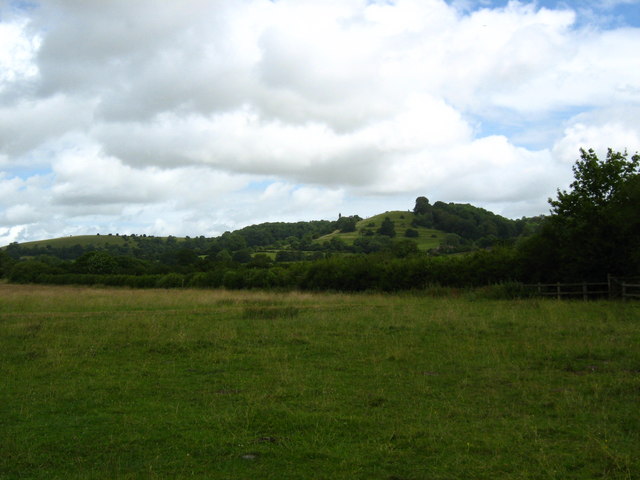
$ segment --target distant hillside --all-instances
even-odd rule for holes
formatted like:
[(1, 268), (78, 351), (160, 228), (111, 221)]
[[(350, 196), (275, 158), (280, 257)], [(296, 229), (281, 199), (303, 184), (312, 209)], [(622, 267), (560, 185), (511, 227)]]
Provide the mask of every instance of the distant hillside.
[(263, 252), (273, 259), (284, 261), (294, 261), (318, 257), (332, 252), (353, 253), (370, 253), (383, 250), (394, 250), (400, 255), (417, 251), (444, 254), (461, 252), (488, 247), (500, 241), (508, 241), (535, 231), (542, 218), (510, 220), (473, 205), (437, 202), (431, 205), (425, 197), (418, 197), (414, 211), (388, 211), (363, 220), (360, 216), (340, 217), (335, 221), (324, 220), (293, 222), (272, 222), (253, 225), (212, 238), (198, 237), (158, 237), (142, 235), (87, 235), (66, 237), (8, 245), (2, 249), (14, 259), (48, 256), (71, 261), (91, 251), (102, 250), (117, 256), (125, 256), (171, 264), (183, 262), (193, 262), (199, 257), (231, 258), (235, 261), (248, 262), (256, 252)]
[(21, 243), (21, 247), (45, 247), (50, 246), (55, 248), (66, 247), (71, 247), (75, 245), (81, 245), (83, 246), (92, 245), (96, 247), (104, 247), (108, 245), (124, 245), (129, 238), (125, 236), (114, 235), (108, 234), (110, 235), (86, 235), (62, 237), (58, 238), (41, 240)]
[(228, 236), (237, 235), (243, 237), (247, 247), (258, 247), (273, 246), (280, 243), (287, 243), (288, 239), (309, 240), (328, 233), (332, 231), (335, 227), (335, 222), (327, 220), (315, 220), (313, 221), (287, 222), (271, 222), (253, 225), (231, 232), (226, 232), (219, 238), (224, 239)]
[[(373, 216), (369, 218), (360, 220), (355, 223), (355, 230), (350, 232), (343, 232), (336, 230), (315, 240), (316, 243), (323, 243), (334, 239), (338, 239), (348, 245), (353, 245), (358, 239), (376, 236), (385, 218), (389, 218), (393, 222), (395, 233), (395, 239), (401, 239), (408, 238), (416, 242), (420, 251), (427, 251), (439, 247), (446, 237), (446, 233), (435, 229), (412, 225), (415, 219), (415, 215), (411, 212), (405, 211), (390, 211)], [(407, 237), (407, 230), (411, 230), (417, 233), (417, 235)]]
[(317, 243), (339, 241), (350, 246), (356, 246), (366, 243), (367, 239), (380, 237), (381, 228), (386, 218), (392, 224), (394, 241), (401, 239), (409, 239), (416, 242), (420, 251), (437, 251), (441, 253), (454, 253), (471, 249), (488, 247), (498, 242), (511, 241), (518, 237), (532, 234), (541, 223), (543, 217), (527, 218), (513, 220), (497, 215), (484, 209), (467, 204), (437, 202), (431, 205), (425, 197), (419, 197), (413, 212), (407, 211), (391, 211), (376, 215), (367, 219), (342, 218), (342, 228), (338, 228), (331, 233), (316, 239)]
[(1, 248), (14, 258), (31, 257), (36, 257), (44, 255), (55, 257), (65, 260), (71, 260), (77, 258), (88, 251), (101, 250), (107, 251), (115, 255), (124, 255), (150, 259), (174, 249), (183, 247), (189, 242), (202, 241), (203, 237), (197, 239), (179, 238), (170, 236), (166, 237), (109, 234), (105, 235), (85, 235), (64, 237), (20, 243), (14, 243)]

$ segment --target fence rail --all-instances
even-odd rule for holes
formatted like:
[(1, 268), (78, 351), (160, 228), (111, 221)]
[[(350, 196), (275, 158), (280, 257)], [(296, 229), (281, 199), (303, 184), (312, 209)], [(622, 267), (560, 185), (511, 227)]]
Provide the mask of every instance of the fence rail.
[(608, 282), (549, 283), (528, 284), (524, 286), (532, 290), (536, 294), (542, 296), (554, 297), (558, 299), (567, 298), (581, 298), (585, 301), (594, 298), (622, 298), (623, 300), (636, 299), (640, 299), (640, 283), (635, 278), (632, 283), (626, 280), (609, 276)]
[(632, 284), (622, 282), (622, 297), (625, 299), (636, 298), (640, 298), (640, 284)]
[(604, 282), (594, 283), (583, 282), (579, 283), (561, 283), (545, 284), (539, 283), (525, 286), (529, 288), (534, 289), (537, 294), (543, 296), (551, 296), (559, 299), (567, 297), (582, 297), (583, 300), (596, 297), (600, 298), (609, 296), (609, 284)]

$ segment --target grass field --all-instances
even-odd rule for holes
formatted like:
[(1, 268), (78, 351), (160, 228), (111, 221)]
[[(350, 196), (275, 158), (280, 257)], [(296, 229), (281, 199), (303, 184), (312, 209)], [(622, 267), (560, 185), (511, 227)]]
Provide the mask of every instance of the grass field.
[(0, 285), (0, 479), (210, 478), (215, 479), (640, 479), (640, 303), (562, 302), (541, 300), (491, 301), (464, 294), (442, 298), (419, 296), (272, 294), (255, 292), (127, 290)]

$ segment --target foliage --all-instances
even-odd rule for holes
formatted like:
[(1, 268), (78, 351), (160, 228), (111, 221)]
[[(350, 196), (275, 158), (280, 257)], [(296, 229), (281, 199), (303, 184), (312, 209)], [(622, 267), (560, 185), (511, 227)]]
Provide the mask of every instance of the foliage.
[[(308, 235), (312, 237), (317, 237), (329, 233), (337, 228), (336, 223), (325, 220), (301, 222), (288, 223), (282, 222), (265, 223), (249, 226), (232, 232), (244, 238), (247, 246), (251, 247), (272, 245), (273, 244), (291, 237), (301, 239)], [(352, 217), (342, 217), (347, 219)]]
[[(217, 287), (238, 288), (301, 288), (351, 291), (366, 290), (396, 290), (422, 288), (430, 284), (465, 286), (513, 279), (513, 274), (485, 275), (484, 267), (477, 273), (468, 272), (468, 264), (457, 258), (433, 260), (429, 256), (471, 251), (481, 246), (494, 248), (501, 239), (493, 234), (475, 241), (454, 233), (446, 233), (415, 224), (420, 218), (410, 211), (392, 211), (363, 220), (359, 216), (341, 217), (335, 222), (323, 221), (288, 223), (265, 223), (222, 234), (218, 238), (190, 237), (181, 238), (128, 235), (103, 235), (76, 237), (24, 244), (12, 244), (0, 251), (0, 274), (16, 282), (128, 286), (134, 288)], [(416, 211), (441, 220), (446, 217), (451, 225), (465, 223), (462, 212), (480, 218), (489, 217), (473, 207), (438, 202), (432, 207), (425, 197), (418, 197)], [(514, 222), (510, 231), (519, 231)]]
[(396, 233), (394, 223), (389, 216), (385, 217), (378, 231), (379, 234), (382, 235), (390, 237), (395, 237)]
[(416, 198), (415, 204), (413, 212), (416, 216), (424, 215), (428, 213), (430, 209), (430, 204), (428, 198), (421, 196)]
[[(490, 244), (494, 242), (485, 240), (486, 238), (505, 239), (515, 238), (526, 233), (529, 223), (529, 219), (511, 220), (500, 216), (481, 208), (466, 204), (446, 203), (438, 201), (431, 206), (425, 197), (418, 197), (414, 210), (415, 216), (412, 222), (413, 227), (434, 228), (441, 231), (458, 235), (466, 240), (479, 241), (483, 244)], [(537, 219), (533, 219), (534, 224)]]
[(74, 262), (74, 270), (78, 273), (103, 274), (111, 274), (116, 273), (117, 267), (117, 263), (111, 254), (104, 251), (92, 251), (84, 254)]
[(640, 238), (640, 157), (637, 153), (629, 159), (628, 154), (608, 150), (606, 159), (600, 160), (592, 150), (581, 150), (581, 157), (573, 167), (575, 179), (572, 183), (570, 192), (558, 190), (557, 199), (549, 201), (552, 207), (552, 214), (538, 233), (520, 246), (523, 276), (533, 280), (589, 280), (600, 281), (610, 274), (621, 276), (636, 275), (640, 272), (640, 256), (639, 252)]
[(630, 159), (627, 152), (615, 152), (608, 148), (606, 159), (600, 160), (592, 149), (586, 151), (580, 148), (580, 159), (573, 165), (574, 181), (570, 184), (571, 191), (558, 191), (556, 200), (550, 199), (553, 214), (564, 219), (577, 222), (590, 220), (591, 215), (597, 215), (598, 211), (608, 206), (628, 182), (639, 174), (640, 155), (635, 154)]
[(184, 276), (177, 273), (170, 273), (159, 278), (156, 284), (157, 288), (179, 288), (185, 286), (185, 281)]
[(346, 217), (340, 216), (338, 220), (336, 221), (335, 226), (341, 233), (347, 233), (356, 231), (356, 226), (357, 222), (363, 220), (359, 216), (355, 216), (350, 216)]
[(37, 260), (30, 259), (25, 261), (15, 263), (9, 272), (8, 278), (11, 282), (20, 283), (37, 283), (41, 281), (43, 275), (54, 273), (59, 270), (47, 263)]
[(0, 250), (0, 278), (7, 276), (13, 267), (15, 261), (9, 254), (4, 251)]

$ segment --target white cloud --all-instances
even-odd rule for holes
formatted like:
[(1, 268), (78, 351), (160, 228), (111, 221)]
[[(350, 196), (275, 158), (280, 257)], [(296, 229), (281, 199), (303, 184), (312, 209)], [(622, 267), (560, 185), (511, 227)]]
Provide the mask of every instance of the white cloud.
[[(632, 65), (640, 40), (640, 29), (594, 27), (580, 22), (581, 10), (568, 3), (561, 9), (539, 8), (531, 2), (508, 2), (507, 6), (470, 9), (470, 2), (433, 0), (368, 1), (364, 0), (269, 0), (157, 2), (48, 0), (0, 22), (0, 173), (0, 222), (8, 239), (110, 228), (131, 233), (213, 234), (252, 222), (335, 217), (338, 212), (366, 215), (394, 208), (411, 208), (415, 195), (427, 195), (431, 200), (466, 201), (516, 216), (546, 212), (546, 198), (571, 176), (570, 166), (580, 147), (637, 148), (640, 74)], [(538, 151), (518, 144), (518, 139), (538, 138)], [(558, 120), (566, 110), (574, 117)]]
[(572, 164), (579, 156), (579, 148), (592, 148), (599, 154), (600, 158), (604, 157), (608, 148), (619, 151), (627, 150), (630, 155), (640, 151), (640, 126), (637, 121), (640, 116), (640, 105), (633, 107), (622, 107), (601, 109), (576, 116), (569, 121), (562, 137), (554, 146), (553, 153), (559, 160)]
[(60, 139), (79, 130), (88, 128), (92, 120), (94, 106), (91, 101), (62, 95), (57, 95), (40, 100), (30, 99), (24, 99), (16, 104), (0, 106), (0, 145), (5, 154), (9, 154), (15, 159), (37, 148), (57, 143), (61, 143)]
[(28, 36), (25, 31), (27, 24), (26, 20), (20, 20), (16, 19), (7, 23), (0, 23), (0, 96), (7, 89), (21, 82), (27, 82), (37, 76), (38, 72), (37, 66), (33, 62), (34, 55), (40, 45), (40, 40), (39, 36)]

